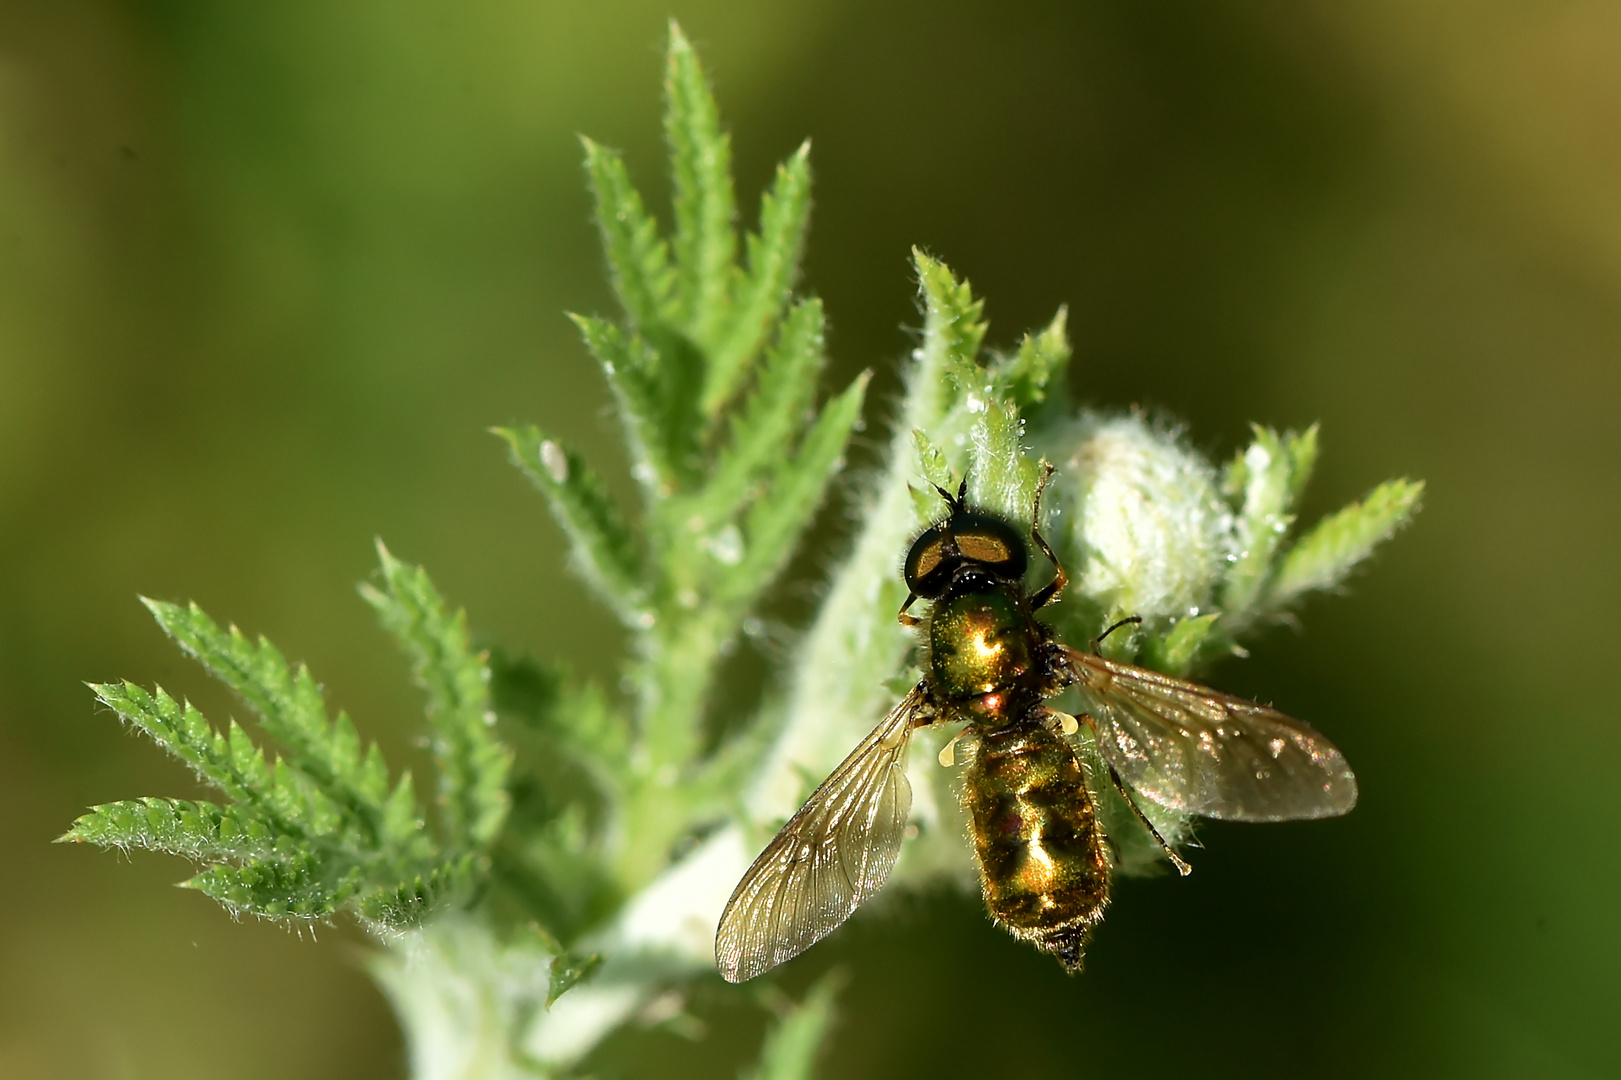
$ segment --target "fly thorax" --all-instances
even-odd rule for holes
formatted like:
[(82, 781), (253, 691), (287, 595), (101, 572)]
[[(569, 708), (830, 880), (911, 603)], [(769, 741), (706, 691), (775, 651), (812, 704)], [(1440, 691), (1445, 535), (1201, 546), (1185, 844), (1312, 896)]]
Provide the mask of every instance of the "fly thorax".
[(1032, 667), (1030, 618), (1010, 589), (1000, 585), (986, 590), (947, 594), (936, 601), (930, 617), (929, 632), (930, 661), (936, 690), (945, 700), (964, 702), (1007, 691)]

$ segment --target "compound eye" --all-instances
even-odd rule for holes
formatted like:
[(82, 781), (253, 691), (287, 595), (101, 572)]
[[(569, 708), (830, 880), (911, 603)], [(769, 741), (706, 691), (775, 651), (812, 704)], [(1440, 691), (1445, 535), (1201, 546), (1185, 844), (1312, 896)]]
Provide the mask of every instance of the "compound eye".
[(907, 557), (904, 576), (909, 589), (920, 596), (925, 596), (923, 582), (942, 564), (944, 540), (938, 529), (930, 528), (914, 543)]
[(983, 531), (970, 531), (956, 535), (959, 550), (966, 559), (999, 567), (1012, 559), (1012, 553), (1004, 537)]
[(985, 514), (970, 512), (953, 517), (950, 528), (963, 559), (1004, 580), (1014, 580), (1022, 577), (1029, 559), (1024, 540), (1015, 530), (1004, 522)]

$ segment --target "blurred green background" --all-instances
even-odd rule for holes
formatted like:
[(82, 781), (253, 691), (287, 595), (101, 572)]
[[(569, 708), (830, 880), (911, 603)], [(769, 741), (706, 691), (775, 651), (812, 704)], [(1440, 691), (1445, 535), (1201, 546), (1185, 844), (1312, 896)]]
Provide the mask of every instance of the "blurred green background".
[[(1070, 304), (1076, 399), (1116, 409), (1140, 403), (1185, 419), (1194, 444), (1223, 457), (1247, 437), (1247, 422), (1324, 428), (1311, 516), (1398, 474), (1430, 482), (1425, 513), (1340, 600), (1321, 601), (1212, 680), (1310, 719), (1343, 746), (1362, 779), (1362, 805), (1346, 820), (1265, 828), (1209, 825), (1190, 880), (1126, 881), (1078, 979), (992, 929), (972, 897), (915, 897), (850, 927), (781, 976), (790, 994), (834, 964), (852, 975), (824, 1076), (1612, 1076), (1621, 1074), (1620, 723), (1613, 688), (1621, 573), (1621, 8), (1612, 2), (853, 3), (306, 0), (266, 4), (8, 0), (0, 17), (0, 1078), (395, 1077), (404, 1057), (389, 1011), (358, 967), (364, 939), (342, 926), (309, 937), (231, 920), (203, 896), (169, 889), (185, 866), (49, 844), (88, 803), (193, 790), (186, 773), (93, 708), (82, 679), (157, 680), (223, 718), (232, 706), (164, 640), (134, 597), (191, 598), (301, 657), (394, 760), (409, 758), (420, 703), (353, 586), (371, 571), (373, 536), (430, 570), (486, 637), (614, 679), (617, 633), (563, 569), (560, 538), (485, 426), (539, 420), (607, 462), (618, 453), (606, 396), (562, 310), (610, 311), (573, 133), (621, 146), (655, 204), (664, 194), (658, 115), (664, 18), (678, 15), (715, 77), (748, 206), (774, 163), (809, 134), (818, 184), (805, 283), (828, 301), (835, 384), (867, 365), (882, 370), (873, 433), (917, 317), (907, 249), (920, 243), (974, 281), (1002, 343)], [(729, 1076), (753, 1054), (763, 1014), (715, 980), (696, 996), (710, 1040), (630, 1031), (597, 1053), (602, 1076)]]

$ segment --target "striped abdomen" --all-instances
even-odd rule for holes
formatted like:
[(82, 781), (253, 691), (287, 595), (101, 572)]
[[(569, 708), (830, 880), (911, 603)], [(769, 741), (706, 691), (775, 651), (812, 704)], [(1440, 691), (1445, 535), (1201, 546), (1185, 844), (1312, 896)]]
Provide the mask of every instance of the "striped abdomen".
[(1107, 901), (1109, 868), (1103, 839), (1079, 762), (1069, 744), (1035, 720), (981, 737), (977, 753), (964, 776), (964, 803), (970, 814), (984, 897), (991, 916), (1014, 935), (1052, 953), (1071, 971), (1079, 970), (1086, 931), (1100, 919)]

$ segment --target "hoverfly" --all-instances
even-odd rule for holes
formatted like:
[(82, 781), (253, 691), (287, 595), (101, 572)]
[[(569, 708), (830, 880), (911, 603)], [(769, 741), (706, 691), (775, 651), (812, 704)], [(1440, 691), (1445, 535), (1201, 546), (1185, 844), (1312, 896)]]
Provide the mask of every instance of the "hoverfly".
[[(1035, 613), (1061, 596), (1067, 574), (1039, 530), (1041, 490), (1037, 490), (1028, 537), (1054, 567), (1053, 581), (1028, 594), (1022, 581), (1030, 558), (1024, 535), (1004, 519), (966, 505), (966, 479), (955, 496), (940, 488), (948, 513), (914, 542), (903, 565), (909, 594), (897, 615), (902, 624), (920, 629), (923, 677), (813, 793), (743, 875), (720, 920), (715, 945), (718, 970), (731, 983), (751, 979), (792, 958), (834, 930), (884, 884), (897, 858), (911, 802), (904, 760), (911, 733), (919, 727), (957, 722), (978, 745), (960, 784), (985, 903), (993, 920), (1014, 936), (1052, 954), (1072, 974), (1081, 968), (1084, 945), (1107, 905), (1112, 861), (1086, 774), (1069, 739), (1083, 722), (1091, 729), (1114, 787), (1183, 875), (1190, 869), (1148, 820), (1131, 793), (1180, 813), (1241, 822), (1307, 819), (1345, 814), (1357, 800), (1356, 780), (1341, 753), (1313, 729), (1266, 706), (1105, 657), (1061, 644)], [(1078, 719), (1051, 709), (1044, 701), (1074, 685), (1088, 708)], [(908, 611), (919, 599), (933, 602), (921, 619)]]

